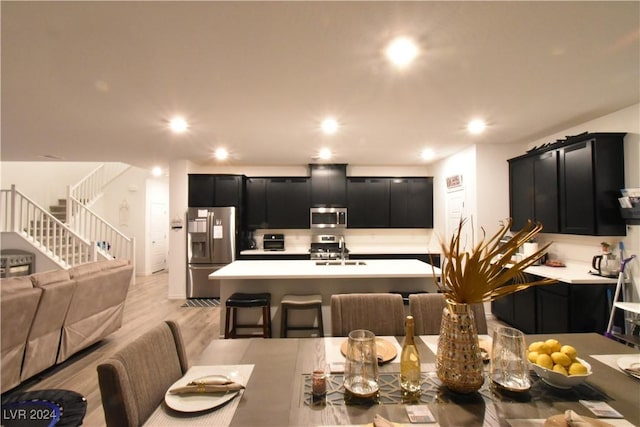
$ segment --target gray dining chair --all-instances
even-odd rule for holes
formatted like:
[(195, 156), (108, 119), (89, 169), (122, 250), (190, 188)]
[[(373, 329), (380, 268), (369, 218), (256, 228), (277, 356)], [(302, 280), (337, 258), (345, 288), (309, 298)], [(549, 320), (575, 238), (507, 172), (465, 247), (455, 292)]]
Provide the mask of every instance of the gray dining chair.
[(331, 302), (332, 336), (348, 336), (350, 331), (358, 329), (367, 329), (379, 336), (393, 336), (404, 335), (404, 322), (405, 318), (403, 300), (401, 294), (381, 293), (357, 293), (353, 294), (340, 294), (332, 295)]
[[(443, 309), (446, 305), (444, 295), (440, 293), (427, 293), (423, 294), (413, 294), (409, 295), (409, 307), (411, 315), (414, 317), (416, 335), (436, 335), (440, 333), (440, 329)], [(487, 334), (487, 324), (485, 312), (483, 304), (479, 303), (471, 305), (473, 312), (478, 334)]]
[(107, 427), (137, 427), (142, 425), (161, 403), (168, 388), (186, 373), (188, 364), (184, 343), (178, 325), (172, 321), (166, 321), (150, 330), (111, 356), (97, 367), (100, 391)]

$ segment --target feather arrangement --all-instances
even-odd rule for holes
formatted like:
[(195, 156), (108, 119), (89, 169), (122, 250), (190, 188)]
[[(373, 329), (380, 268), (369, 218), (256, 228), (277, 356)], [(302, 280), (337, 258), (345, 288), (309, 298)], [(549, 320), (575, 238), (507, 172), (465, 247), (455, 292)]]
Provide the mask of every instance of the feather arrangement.
[(502, 240), (509, 230), (512, 222), (510, 218), (502, 223), (498, 231), (490, 238), (486, 240), (486, 233), (482, 228), (482, 237), (477, 244), (472, 244), (472, 251), (466, 251), (461, 241), (463, 228), (468, 223), (467, 219), (461, 219), (457, 231), (447, 244), (441, 241), (441, 246), (443, 253), (443, 262), (441, 280), (436, 282), (440, 291), (449, 299), (458, 303), (464, 303), (471, 304), (492, 301), (503, 296), (534, 286), (551, 284), (557, 281), (553, 279), (544, 279), (530, 282), (526, 282), (526, 277), (523, 270), (534, 264), (545, 252), (551, 243), (544, 246), (534, 253), (516, 262), (512, 261), (512, 256), (519, 252), (519, 248), (527, 242), (531, 241), (543, 228), (541, 224), (528, 221), (525, 227), (506, 240)]

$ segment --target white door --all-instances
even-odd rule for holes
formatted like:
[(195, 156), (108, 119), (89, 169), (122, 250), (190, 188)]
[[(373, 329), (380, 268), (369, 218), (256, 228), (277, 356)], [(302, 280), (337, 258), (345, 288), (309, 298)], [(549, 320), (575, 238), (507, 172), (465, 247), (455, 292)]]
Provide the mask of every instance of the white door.
[(166, 269), (167, 251), (167, 231), (169, 226), (168, 221), (167, 205), (165, 203), (153, 202), (150, 207), (151, 211), (150, 226), (151, 231), (150, 235), (151, 239), (151, 269), (152, 273), (158, 272)]
[[(459, 225), (460, 219), (466, 216), (465, 203), (466, 192), (463, 186), (461, 186), (454, 189), (449, 189), (446, 194), (446, 231), (445, 242), (449, 242), (451, 237), (457, 230)], [(462, 242), (464, 244), (464, 237)]]

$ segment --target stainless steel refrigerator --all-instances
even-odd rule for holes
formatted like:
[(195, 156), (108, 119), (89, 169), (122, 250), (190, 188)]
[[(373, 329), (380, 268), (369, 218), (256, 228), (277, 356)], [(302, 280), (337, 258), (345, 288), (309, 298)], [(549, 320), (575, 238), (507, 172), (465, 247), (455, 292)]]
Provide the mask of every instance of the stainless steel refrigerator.
[(235, 260), (236, 246), (236, 207), (218, 207), (214, 208), (188, 208), (187, 217), (187, 298), (220, 298), (220, 285), (219, 281), (208, 280), (208, 275)]

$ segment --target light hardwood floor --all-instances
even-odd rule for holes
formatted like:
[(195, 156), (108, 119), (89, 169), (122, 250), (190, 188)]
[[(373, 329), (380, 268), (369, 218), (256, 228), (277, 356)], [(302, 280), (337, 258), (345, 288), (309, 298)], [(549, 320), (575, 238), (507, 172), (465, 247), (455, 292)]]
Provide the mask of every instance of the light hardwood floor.
[(151, 276), (137, 277), (131, 286), (126, 301), (122, 328), (99, 343), (81, 352), (62, 364), (42, 373), (8, 393), (46, 389), (64, 389), (76, 391), (87, 398), (87, 411), (83, 425), (90, 427), (104, 426), (105, 423), (98, 383), (96, 367), (105, 359), (152, 327), (167, 319), (176, 320), (180, 325), (190, 362), (196, 360), (209, 342), (219, 337), (219, 307), (211, 308), (192, 308), (180, 307), (185, 300), (171, 300), (167, 299), (168, 289), (168, 273), (158, 273)]
[[(99, 343), (81, 352), (62, 364), (44, 372), (29, 380), (7, 394), (18, 392), (47, 389), (64, 389), (76, 391), (87, 398), (87, 413), (84, 419), (84, 426), (93, 427), (100, 427), (105, 425), (98, 383), (96, 367), (105, 359), (152, 327), (167, 319), (176, 320), (180, 325), (190, 362), (197, 360), (203, 350), (211, 340), (219, 338), (220, 328), (220, 308), (192, 308), (180, 307), (185, 300), (171, 300), (167, 298), (168, 290), (168, 273), (159, 273), (151, 276), (137, 277), (131, 286), (126, 301), (122, 328)], [(504, 324), (487, 312), (488, 329), (490, 335), (495, 327)]]

